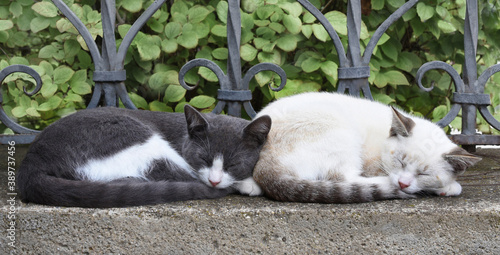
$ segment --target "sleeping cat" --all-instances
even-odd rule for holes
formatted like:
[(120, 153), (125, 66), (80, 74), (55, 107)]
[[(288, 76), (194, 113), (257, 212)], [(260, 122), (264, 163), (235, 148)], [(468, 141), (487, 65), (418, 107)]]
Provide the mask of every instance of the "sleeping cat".
[(410, 198), (420, 194), (429, 193), (444, 196), (458, 196), (461, 192), (461, 186), (456, 181), (456, 176), (480, 160), (451, 142), (442, 129), (429, 121), (409, 115), (383, 104), (336, 93), (307, 93), (281, 99), (265, 107), (257, 116), (270, 116), (273, 124), (254, 170), (254, 178), (268, 197), (282, 201), (334, 203), (351, 203), (398, 198)]
[(154, 112), (107, 107), (81, 111), (60, 120), (46, 128), (34, 141), (20, 167), (18, 174), (18, 187), (23, 201), (49, 205), (85, 207), (121, 207), (154, 204), (183, 200), (217, 198), (236, 192), (251, 195), (260, 195), (261, 191), (252, 178), (252, 171), (271, 125), (271, 119), (267, 116), (256, 119), (252, 122), (238, 118), (212, 114), (201, 114), (186, 104), (185, 114)]

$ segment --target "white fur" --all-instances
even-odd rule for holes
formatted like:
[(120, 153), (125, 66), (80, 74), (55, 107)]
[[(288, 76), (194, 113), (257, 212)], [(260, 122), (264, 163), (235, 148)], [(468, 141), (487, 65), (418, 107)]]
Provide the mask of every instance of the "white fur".
[(110, 157), (102, 159), (95, 159), (88, 162), (84, 165), (77, 167), (76, 172), (84, 179), (92, 181), (109, 181), (127, 177), (144, 178), (150, 168), (151, 163), (155, 160), (165, 159), (177, 165), (194, 176), (194, 173), (189, 165), (170, 145), (167, 141), (161, 138), (159, 134), (153, 134), (145, 143), (136, 145), (125, 149)]
[(259, 185), (257, 184), (253, 178), (254, 177), (250, 177), (248, 178), (243, 180), (239, 182), (238, 183), (236, 187), (240, 193), (244, 195), (255, 196), (259, 196), (263, 194), (263, 192)]
[[(411, 138), (389, 137), (393, 116), (393, 112), (391, 108), (383, 104), (335, 93), (307, 93), (281, 99), (264, 108), (256, 117), (269, 115), (273, 122), (267, 144), (262, 153), (269, 154), (269, 158), (285, 167), (288, 173), (301, 179), (314, 180), (336, 177), (351, 182), (372, 182), (400, 188), (400, 182), (409, 185), (401, 191), (412, 195), (424, 188), (430, 188), (439, 195), (460, 195), (461, 188), (452, 175), (450, 167), (443, 159), (443, 155), (456, 147), (447, 137), (441, 128), (426, 120), (415, 117), (410, 117), (416, 124), (412, 131)], [(389, 176), (379, 179), (362, 177), (363, 167), (376, 169), (383, 168), (390, 171)], [(408, 164), (404, 167), (394, 158), (401, 155), (408, 155)], [(430, 175), (419, 175), (419, 171), (425, 167)]]
[(223, 164), (223, 155), (219, 155), (214, 158), (212, 165), (199, 170), (198, 175), (200, 176), (200, 180), (206, 184), (206, 185), (221, 189), (227, 188), (233, 185), (235, 181), (233, 177), (224, 171)]

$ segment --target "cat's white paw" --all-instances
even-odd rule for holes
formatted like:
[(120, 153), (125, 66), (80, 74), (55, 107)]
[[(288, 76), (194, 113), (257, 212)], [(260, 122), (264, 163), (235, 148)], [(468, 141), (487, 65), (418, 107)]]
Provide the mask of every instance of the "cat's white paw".
[(457, 196), (461, 194), (462, 189), (461, 185), (457, 182), (455, 182), (441, 189), (437, 190), (437, 195), (444, 196)]
[(258, 196), (263, 194), (263, 192), (259, 185), (258, 185), (252, 177), (250, 177), (248, 178), (243, 180), (238, 183), (237, 188), (240, 193), (245, 195), (254, 196)]

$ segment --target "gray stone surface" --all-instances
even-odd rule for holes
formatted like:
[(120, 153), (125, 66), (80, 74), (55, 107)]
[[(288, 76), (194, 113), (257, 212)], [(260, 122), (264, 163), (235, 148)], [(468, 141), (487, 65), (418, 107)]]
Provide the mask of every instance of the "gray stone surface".
[[(0, 254), (18, 253), (41, 254), (87, 253), (162, 254), (386, 254), (411, 253), (426, 254), (500, 254), (500, 149), (479, 150), (477, 154), (482, 155), (485, 159), (459, 179), (464, 187), (462, 196), (453, 198), (431, 197), (407, 200), (395, 200), (361, 204), (338, 205), (334, 204), (307, 204), (275, 202), (262, 197), (252, 198), (235, 195), (215, 200), (179, 202), (161, 205), (118, 209), (89, 209), (53, 207), (22, 203), (16, 199), (15, 211), (10, 209), (7, 185), (7, 146), (0, 146)], [(15, 248), (10, 247), (9, 224), (15, 215)], [(25, 148), (16, 145), (16, 165), (25, 153)]]

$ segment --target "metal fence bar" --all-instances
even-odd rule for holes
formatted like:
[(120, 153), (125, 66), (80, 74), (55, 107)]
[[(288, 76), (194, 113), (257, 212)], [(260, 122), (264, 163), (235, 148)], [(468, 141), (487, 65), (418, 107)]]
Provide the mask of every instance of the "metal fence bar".
[[(478, 77), (477, 70), (476, 56), (478, 37), (478, 9), (477, 0), (467, 0), (464, 39), (465, 60), (462, 77), (447, 63), (440, 61), (427, 62), (419, 68), (416, 78), (419, 87), (428, 92), (434, 89), (432, 85), (427, 88), (423, 86), (421, 81), (426, 72), (433, 69), (443, 70), (451, 76), (455, 86), (451, 109), (447, 115), (436, 124), (445, 127), (462, 111), (462, 134), (450, 137), (457, 143), (467, 145), (486, 144), (500, 144), (500, 136), (477, 135), (475, 131), (475, 122), (478, 111), (492, 127), (500, 131), (500, 122), (494, 118), (487, 108), (491, 103), (489, 95), (483, 93), (485, 84), (492, 75), (500, 71), (500, 64), (492, 66)], [(84, 25), (62, 0), (51, 0), (75, 27), (82, 36), (89, 49), (95, 68), (94, 77), (95, 87), (88, 108), (96, 107), (100, 104), (107, 106), (117, 106), (120, 99), (127, 108), (136, 108), (128, 96), (124, 82), (126, 78), (124, 67), (124, 60), (128, 48), (140, 29), (155, 12), (164, 4), (165, 0), (154, 1), (148, 8), (134, 23), (124, 38), (119, 48), (116, 50), (115, 27), (116, 5), (115, 0), (101, 0), (101, 9), (103, 32), (102, 54)], [(220, 113), (226, 109), (229, 115), (241, 116), (242, 108), (251, 118), (256, 114), (251, 104), (252, 94), (249, 88), (250, 80), (260, 71), (273, 71), (281, 78), (279, 87), (270, 87), (275, 91), (281, 90), (286, 85), (286, 74), (279, 66), (269, 63), (261, 63), (251, 67), (243, 77), (239, 51), (241, 34), (240, 0), (228, 0), (227, 35), (228, 60), (226, 73), (215, 63), (206, 59), (194, 59), (185, 64), (179, 72), (179, 83), (187, 90), (195, 89), (195, 86), (187, 85), (184, 78), (187, 72), (195, 67), (205, 67), (213, 71), (218, 78), (220, 86), (217, 97), (218, 101), (214, 113)], [(349, 0), (347, 7), (348, 45), (346, 52), (337, 33), (325, 16), (307, 0), (296, 0), (322, 24), (330, 37), (339, 58), (338, 79), (338, 92), (373, 99), (368, 81), (370, 74), (369, 62), (376, 46), (381, 37), (390, 26), (416, 4), (419, 0), (409, 0), (393, 13), (379, 26), (366, 46), (365, 51), (361, 53), (360, 39), (361, 17), (361, 0)], [(8, 140), (13, 140), (19, 143), (30, 143), (38, 131), (25, 128), (16, 123), (7, 116), (1, 104), (2, 100), (0, 90), (0, 121), (20, 135), (10, 136), (0, 135), (0, 143), (4, 143)], [(13, 72), (25, 72), (34, 77), (37, 83), (35, 89), (26, 95), (32, 95), (40, 89), (41, 80), (34, 70), (25, 66), (10, 66), (0, 72), (0, 81)]]
[(218, 90), (218, 102), (213, 112), (220, 113), (227, 107), (227, 114), (238, 117), (241, 116), (241, 107), (243, 106), (247, 114), (253, 118), (256, 114), (250, 103), (252, 96), (249, 86), (250, 81), (258, 72), (265, 71), (272, 71), (280, 76), (281, 82), (278, 88), (270, 87), (273, 91), (280, 91), (286, 85), (286, 74), (282, 68), (277, 65), (270, 63), (260, 63), (250, 68), (246, 75), (242, 78), (240, 59), (241, 20), (240, 13), (240, 0), (229, 0), (228, 5), (227, 30), (228, 53), (227, 68), (227, 75), (225, 75), (218, 65), (211, 61), (206, 59), (195, 59), (190, 61), (183, 66), (179, 72), (179, 82), (186, 90), (192, 90), (197, 87), (187, 85), (184, 79), (187, 72), (193, 68), (198, 67), (205, 67), (213, 71), (218, 78), (221, 89)]
[(487, 122), (495, 129), (500, 130), (500, 123), (492, 115), (487, 108), (491, 103), (490, 96), (484, 93), (484, 89), (487, 81), (495, 73), (500, 71), (500, 65), (498, 64), (487, 69), (484, 73), (477, 77), (477, 68), (476, 57), (478, 38), (478, 9), (477, 0), (468, 0), (466, 3), (466, 13), (464, 27), (464, 42), (465, 62), (463, 66), (463, 77), (461, 77), (451, 65), (441, 61), (435, 61), (423, 64), (417, 73), (417, 82), (421, 89), (428, 92), (432, 90), (433, 86), (426, 88), (422, 85), (421, 80), (426, 72), (433, 69), (438, 69), (446, 71), (452, 78), (455, 86), (455, 90), (452, 101), (453, 104), (449, 113), (441, 120), (437, 124), (443, 127), (448, 125), (459, 114), (460, 108), (462, 111), (462, 130), (460, 135), (449, 136), (454, 142), (464, 145), (467, 149), (474, 150), (476, 145), (496, 145), (500, 144), (499, 136), (483, 135), (476, 134), (476, 119), (478, 110)]

